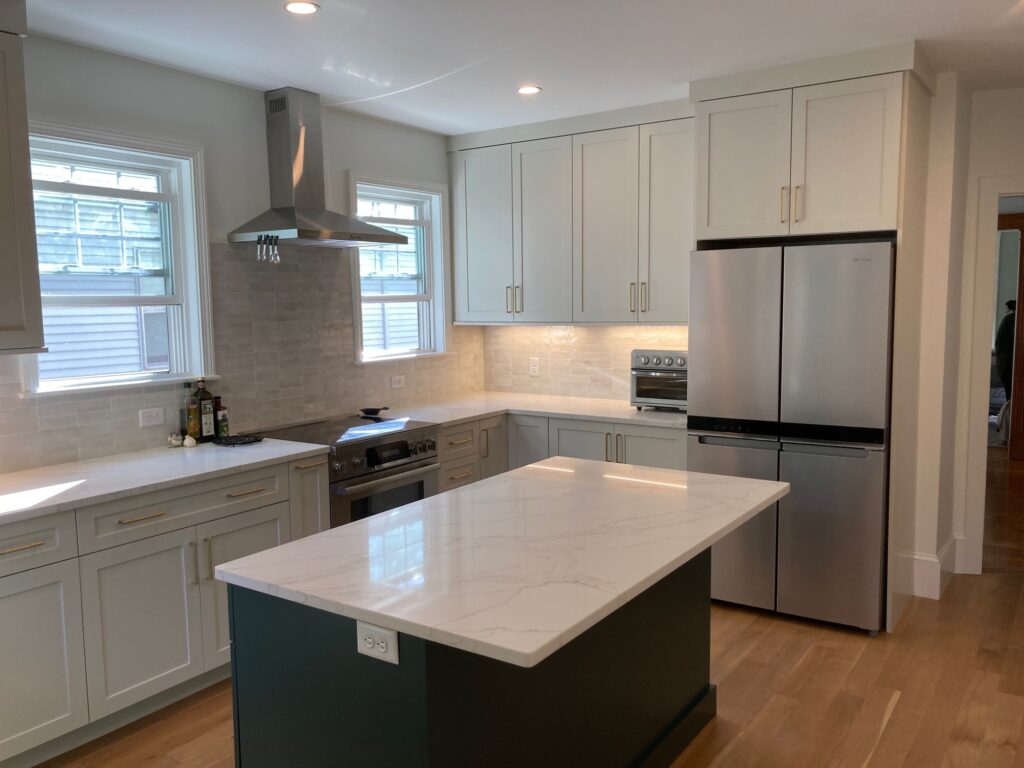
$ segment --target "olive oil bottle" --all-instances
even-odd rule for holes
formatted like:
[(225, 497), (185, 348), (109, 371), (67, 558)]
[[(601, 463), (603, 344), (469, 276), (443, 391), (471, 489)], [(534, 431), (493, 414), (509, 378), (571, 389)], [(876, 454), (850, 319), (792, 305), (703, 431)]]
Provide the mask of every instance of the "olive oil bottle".
[(205, 379), (198, 379), (196, 390), (192, 393), (198, 403), (199, 419), (199, 442), (208, 442), (214, 440), (216, 436), (216, 428), (214, 408), (214, 396), (206, 387)]

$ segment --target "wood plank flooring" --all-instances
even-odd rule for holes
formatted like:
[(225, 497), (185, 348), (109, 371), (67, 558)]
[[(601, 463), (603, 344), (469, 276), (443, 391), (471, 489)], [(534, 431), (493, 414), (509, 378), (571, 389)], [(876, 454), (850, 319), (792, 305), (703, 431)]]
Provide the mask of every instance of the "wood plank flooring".
[(983, 548), (983, 571), (1024, 572), (1024, 461), (1009, 461), (1006, 447), (988, 447), (985, 526)]

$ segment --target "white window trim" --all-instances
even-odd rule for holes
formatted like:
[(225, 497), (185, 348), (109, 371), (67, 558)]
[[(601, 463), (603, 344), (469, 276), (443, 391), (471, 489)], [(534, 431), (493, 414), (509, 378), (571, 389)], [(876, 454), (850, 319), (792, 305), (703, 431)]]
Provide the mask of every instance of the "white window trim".
[[(447, 308), (450, 304), (451, 292), (449, 282), (450, 247), (448, 218), (449, 206), (447, 185), (412, 181), (357, 171), (349, 171), (349, 214), (357, 218), (357, 186), (362, 184), (403, 189), (437, 196), (439, 203), (431, 213), (431, 291), (433, 350), (363, 359), (362, 340), (362, 323), (359, 256), (358, 249), (350, 249), (355, 363), (367, 365), (430, 357), (443, 357), (451, 354), (448, 347), (451, 330)], [(416, 222), (395, 219), (392, 224), (408, 224)], [(417, 296), (402, 296), (399, 300), (415, 299)]]
[[(171, 157), (183, 163), (189, 169), (187, 183), (176, 193), (180, 204), (173, 234), (180, 246), (174, 249), (176, 276), (174, 290), (177, 295), (195, 295), (196, 302), (183, 301), (183, 328), (189, 343), (181, 344), (185, 360), (185, 370), (161, 374), (146, 373), (66, 380), (59, 383), (39, 382), (37, 355), (23, 355), (21, 365), (23, 397), (171, 384), (194, 380), (201, 377), (211, 380), (216, 379), (212, 322), (208, 232), (206, 215), (204, 153), (202, 147), (30, 120), (28, 133), (45, 138), (105, 146)], [(131, 191), (119, 190), (118, 196), (132, 197)], [(110, 194), (111, 190), (103, 189), (103, 194)]]

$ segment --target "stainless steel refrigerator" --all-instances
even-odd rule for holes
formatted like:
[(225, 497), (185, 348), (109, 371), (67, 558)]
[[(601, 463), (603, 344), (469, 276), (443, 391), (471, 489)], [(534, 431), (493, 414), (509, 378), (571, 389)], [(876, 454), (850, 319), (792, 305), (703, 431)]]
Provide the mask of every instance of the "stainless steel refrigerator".
[(689, 338), (688, 469), (790, 482), (790, 494), (712, 548), (712, 596), (719, 599), (877, 631), (883, 626), (888, 480), (889, 401), (894, 247), (889, 241), (700, 251), (692, 255)]

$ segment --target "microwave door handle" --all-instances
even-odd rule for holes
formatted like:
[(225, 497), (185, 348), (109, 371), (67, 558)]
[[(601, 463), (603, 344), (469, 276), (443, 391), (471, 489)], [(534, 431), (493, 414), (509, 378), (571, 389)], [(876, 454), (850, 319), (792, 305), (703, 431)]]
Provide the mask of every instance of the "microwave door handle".
[(359, 496), (363, 496), (378, 491), (400, 486), (426, 475), (439, 472), (440, 464), (436, 463), (377, 480), (373, 480), (339, 489), (335, 494), (350, 499), (354, 499)]

